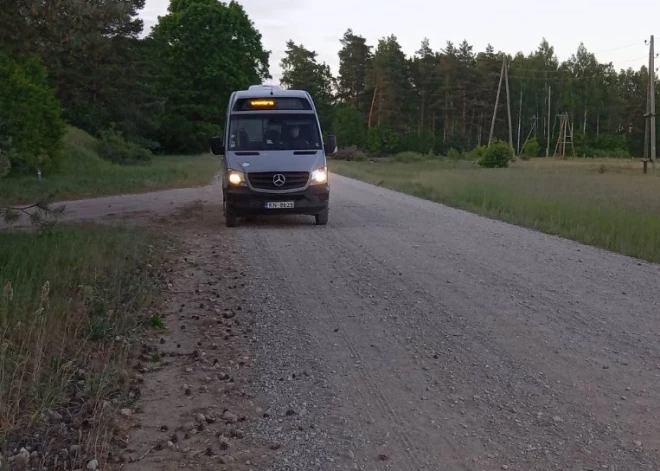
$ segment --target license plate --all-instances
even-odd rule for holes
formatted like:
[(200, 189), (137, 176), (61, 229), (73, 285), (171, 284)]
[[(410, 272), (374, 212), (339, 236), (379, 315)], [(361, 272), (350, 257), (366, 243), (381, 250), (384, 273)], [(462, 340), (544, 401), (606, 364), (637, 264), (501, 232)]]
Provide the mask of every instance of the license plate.
[(287, 209), (294, 208), (294, 202), (292, 201), (288, 201), (284, 202), (267, 202), (265, 205), (266, 209)]

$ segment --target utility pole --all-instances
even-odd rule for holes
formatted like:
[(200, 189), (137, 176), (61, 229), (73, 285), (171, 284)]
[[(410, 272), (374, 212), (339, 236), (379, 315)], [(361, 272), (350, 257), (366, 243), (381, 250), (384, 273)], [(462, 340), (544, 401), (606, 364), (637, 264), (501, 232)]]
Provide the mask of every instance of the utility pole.
[(496, 100), (492, 119), (490, 131), (489, 135), (488, 146), (491, 146), (493, 136), (496, 116), (497, 110), (499, 103), (499, 99), (501, 90), (502, 82), (504, 76), (505, 70), (505, 59), (503, 59), (500, 77), (496, 96)]
[(649, 75), (650, 83), (649, 87), (650, 93), (650, 141), (651, 149), (650, 147), (651, 154), (650, 156), (653, 163), (654, 171), (656, 168), (656, 154), (657, 150), (656, 133), (656, 128), (655, 87), (654, 46), (654, 36), (651, 34), (650, 43), (650, 56)]
[(520, 142), (521, 138), (521, 131), (522, 131), (521, 127), (522, 109), (523, 102), (523, 98), (522, 81), (521, 84), (520, 96), (519, 109), (519, 118), (518, 122), (517, 141), (517, 152), (519, 156), (521, 152)]
[(509, 140), (509, 144), (515, 155), (515, 149), (513, 145), (512, 119), (511, 112), (510, 93), (508, 75), (508, 69), (509, 67), (507, 63), (506, 58), (504, 59), (505, 69), (504, 67), (505, 73), (505, 85), (507, 97), (507, 112), (508, 118)]
[(548, 108), (547, 115), (548, 113), (547, 120), (547, 140), (546, 153), (546, 157), (549, 157), (550, 141), (551, 137), (550, 135), (550, 131), (551, 99), (551, 86), (549, 86), (548, 91)]

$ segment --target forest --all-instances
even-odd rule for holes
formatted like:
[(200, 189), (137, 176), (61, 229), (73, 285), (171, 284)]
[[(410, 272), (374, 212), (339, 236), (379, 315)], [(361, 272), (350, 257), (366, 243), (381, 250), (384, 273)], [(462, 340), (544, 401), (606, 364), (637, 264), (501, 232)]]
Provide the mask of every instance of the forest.
[[(139, 15), (146, 0), (61, 0), (57, 2), (18, 0), (6, 5), (0, 20), (0, 176), (36, 171), (55, 172), (62, 157), (62, 139), (67, 125), (79, 128), (100, 139), (103, 157), (122, 165), (147, 161), (155, 154), (192, 154), (208, 151), (208, 138), (222, 132), (229, 93), (268, 80), (271, 55), (260, 34), (238, 1), (172, 0), (167, 13), (147, 35)], [(648, 68), (617, 70), (610, 64), (602, 63), (581, 44), (568, 60), (560, 62), (548, 41), (542, 40), (535, 52), (510, 54), (489, 47), (478, 52), (465, 40), (434, 49), (427, 39), (412, 56), (406, 55), (394, 34), (372, 44), (348, 28), (340, 42), (338, 75), (310, 49), (292, 39), (281, 62), (283, 87), (309, 90), (319, 108), (324, 134), (336, 134), (341, 147), (354, 146), (376, 156), (408, 151), (445, 155), (450, 152), (459, 154), (487, 144), (503, 59), (507, 58), (514, 147), (518, 152), (529, 138), (527, 151), (543, 157), (547, 143), (552, 154), (558, 133), (558, 114), (567, 113), (574, 128), (575, 153), (587, 157), (629, 157), (643, 153)], [(505, 90), (500, 97), (494, 136), (509, 140)]]

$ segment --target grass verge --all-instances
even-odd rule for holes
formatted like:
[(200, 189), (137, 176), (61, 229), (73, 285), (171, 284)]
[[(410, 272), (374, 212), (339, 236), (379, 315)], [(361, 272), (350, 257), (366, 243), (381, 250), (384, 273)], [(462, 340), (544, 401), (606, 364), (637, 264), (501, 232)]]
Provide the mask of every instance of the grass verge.
[(65, 155), (60, 169), (56, 174), (45, 176), (40, 183), (36, 176), (11, 177), (0, 180), (0, 204), (19, 204), (32, 203), (51, 194), (55, 195), (54, 200), (64, 200), (118, 194), (145, 192), (173, 188), (185, 188), (209, 184), (222, 165), (218, 158), (210, 155), (192, 156), (155, 156), (150, 164), (126, 166), (111, 163), (99, 157), (97, 140), (83, 131), (69, 127), (65, 140)]
[[(131, 386), (126, 368), (131, 335), (140, 324), (150, 326), (149, 309), (156, 299), (158, 262), (163, 259), (163, 245), (146, 232), (136, 229), (81, 227), (56, 228), (44, 233), (0, 232), (0, 453), (7, 459), (13, 456), (17, 467), (20, 460), (29, 460), (30, 469), (83, 469), (93, 457), (101, 462), (112, 436), (112, 420), (107, 419), (117, 411), (111, 404), (124, 404)], [(28, 458), (15, 453), (22, 447), (31, 447), (38, 455)], [(81, 447), (75, 454), (61, 453), (74, 444)]]
[(596, 160), (572, 160), (535, 159), (529, 162), (516, 162), (506, 169), (482, 169), (469, 162), (434, 161), (402, 163), (386, 159), (372, 162), (331, 162), (330, 169), (336, 173), (504, 221), (653, 262), (660, 262), (660, 179), (654, 175), (643, 176), (634, 161)]

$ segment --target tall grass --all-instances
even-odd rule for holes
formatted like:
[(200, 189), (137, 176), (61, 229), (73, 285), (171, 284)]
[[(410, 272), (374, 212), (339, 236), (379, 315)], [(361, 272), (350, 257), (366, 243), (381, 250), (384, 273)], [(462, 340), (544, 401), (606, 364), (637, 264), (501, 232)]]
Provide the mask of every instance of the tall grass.
[(29, 203), (54, 193), (59, 200), (127, 193), (143, 192), (171, 188), (193, 187), (208, 184), (220, 168), (221, 164), (218, 158), (210, 155), (194, 156), (155, 156), (149, 164), (130, 166), (124, 166), (111, 163), (98, 157), (98, 141), (84, 131), (69, 127), (65, 139), (65, 155), (60, 169), (52, 175), (45, 175), (40, 183), (35, 175), (0, 179), (0, 204), (15, 203)]
[[(162, 247), (145, 232), (131, 229), (87, 227), (71, 227), (40, 234), (0, 232), (0, 436), (9, 442), (41, 421), (46, 411), (65, 409), (72, 413), (70, 401), (74, 398), (84, 403), (87, 415), (93, 416), (103, 408), (103, 401), (120, 396), (127, 379), (124, 372), (128, 343), (123, 340), (146, 317), (141, 314), (152, 302), (156, 293), (156, 284), (147, 263), (155, 265), (162, 257)], [(85, 445), (94, 448), (103, 444), (97, 437), (89, 437)]]
[(338, 173), (486, 216), (523, 226), (653, 262), (660, 262), (660, 178), (652, 175), (643, 175), (633, 162), (581, 160), (567, 161), (536, 159), (529, 162), (517, 162), (508, 169), (481, 169), (468, 162), (428, 162), (403, 164), (384, 161), (374, 163), (332, 162), (331, 170)]

